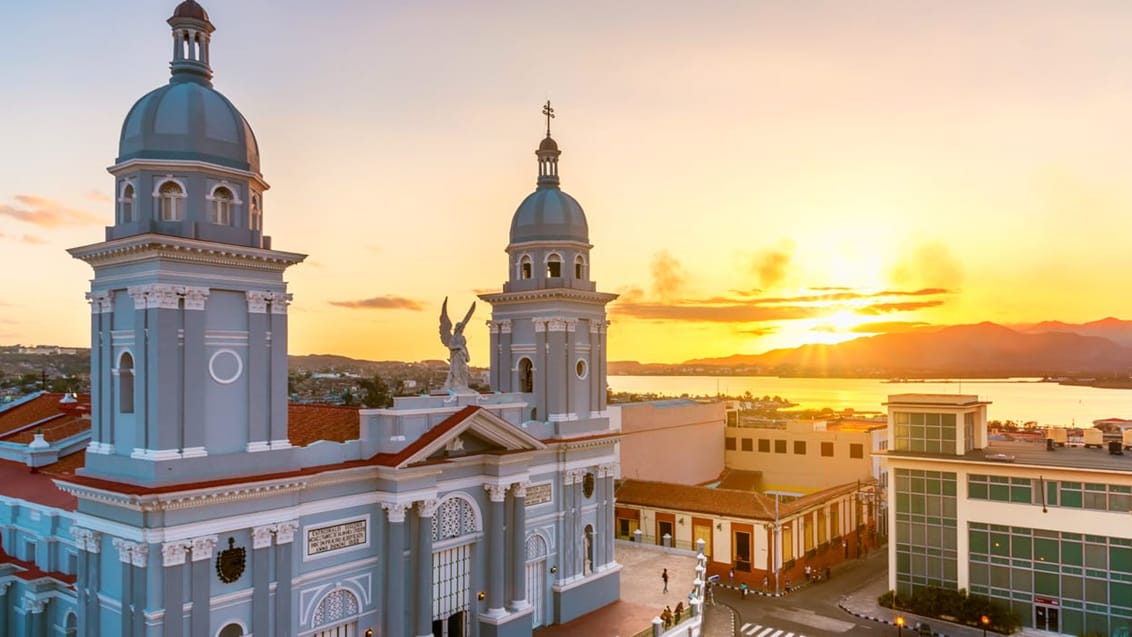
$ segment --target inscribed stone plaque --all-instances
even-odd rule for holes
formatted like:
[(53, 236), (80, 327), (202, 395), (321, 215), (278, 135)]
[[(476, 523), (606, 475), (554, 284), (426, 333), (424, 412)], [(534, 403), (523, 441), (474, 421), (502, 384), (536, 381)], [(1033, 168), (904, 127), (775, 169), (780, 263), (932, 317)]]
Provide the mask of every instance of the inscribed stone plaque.
[(307, 555), (311, 556), (330, 551), (338, 550), (367, 543), (367, 519), (362, 519), (324, 527), (308, 529), (307, 534)]
[(526, 491), (526, 495), (525, 506), (529, 507), (547, 503), (551, 501), (552, 493), (552, 485), (548, 482), (530, 485)]

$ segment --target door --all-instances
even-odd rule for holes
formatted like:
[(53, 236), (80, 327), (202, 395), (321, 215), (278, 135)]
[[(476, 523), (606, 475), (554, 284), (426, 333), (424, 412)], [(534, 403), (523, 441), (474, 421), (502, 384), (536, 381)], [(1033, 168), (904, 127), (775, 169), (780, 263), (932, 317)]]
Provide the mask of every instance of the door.
[(433, 634), (437, 637), (462, 637), (467, 634), (466, 620), (471, 588), (471, 543), (433, 552)]
[(546, 593), (548, 586), (547, 564), (548, 554), (548, 547), (546, 542), (540, 535), (532, 534), (527, 537), (526, 544), (526, 600), (533, 606), (532, 625), (535, 629), (546, 623), (545, 607), (547, 598)]
[(704, 554), (709, 557), (712, 555), (712, 546), (713, 542), (712, 531), (712, 521), (707, 519), (693, 518), (692, 549), (696, 551), (698, 540), (702, 539), (705, 541)]
[(665, 536), (668, 535), (673, 546), (675, 545), (674, 528), (673, 522), (668, 520), (657, 520), (657, 532), (656, 543), (659, 545), (663, 545)]
[(1039, 630), (1044, 630), (1060, 634), (1059, 609), (1055, 607), (1040, 605), (1035, 605), (1034, 610), (1035, 628)]

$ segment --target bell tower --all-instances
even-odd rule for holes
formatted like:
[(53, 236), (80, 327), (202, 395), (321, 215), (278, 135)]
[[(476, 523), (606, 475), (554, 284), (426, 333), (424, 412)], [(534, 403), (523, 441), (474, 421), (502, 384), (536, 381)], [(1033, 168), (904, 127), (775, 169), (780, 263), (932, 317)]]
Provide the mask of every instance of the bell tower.
[(528, 394), (525, 420), (558, 423), (558, 431), (586, 431), (598, 419), (605, 427), (606, 405), (606, 305), (618, 295), (598, 292), (590, 274), (590, 248), (587, 222), (583, 209), (575, 199), (561, 190), (558, 170), (559, 146), (551, 135), (550, 124), (555, 112), (548, 101), (542, 110), (547, 122), (546, 135), (536, 150), (538, 173), (535, 191), (523, 200), (514, 214), (507, 249), (509, 275), (501, 293), (484, 294), (479, 297), (492, 305), (491, 336), (491, 387), (497, 391)]
[(258, 145), (245, 119), (226, 98), (213, 88), (209, 46), (214, 28), (205, 11), (193, 0), (184, 0), (168, 21), (174, 38), (170, 83), (146, 94), (131, 108), (123, 124), (117, 162), (110, 169), (118, 196), (114, 225), (107, 228), (106, 241), (69, 250), (72, 256), (91, 265), (95, 273), (88, 296), (91, 308), (92, 439), (81, 474), (107, 480), (157, 486), (292, 469), (293, 462), (287, 432), (287, 309), (291, 298), (282, 274), (306, 255), (270, 249), (270, 239), (261, 235), (261, 197), (267, 186), (259, 171)]

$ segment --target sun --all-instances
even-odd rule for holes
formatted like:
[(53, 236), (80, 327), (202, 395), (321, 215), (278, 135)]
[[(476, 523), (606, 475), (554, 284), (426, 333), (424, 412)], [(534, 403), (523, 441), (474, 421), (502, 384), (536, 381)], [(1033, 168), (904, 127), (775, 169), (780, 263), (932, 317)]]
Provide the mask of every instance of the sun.
[(844, 333), (851, 333), (858, 326), (865, 322), (868, 318), (849, 309), (841, 309), (824, 318), (822, 323), (837, 332)]

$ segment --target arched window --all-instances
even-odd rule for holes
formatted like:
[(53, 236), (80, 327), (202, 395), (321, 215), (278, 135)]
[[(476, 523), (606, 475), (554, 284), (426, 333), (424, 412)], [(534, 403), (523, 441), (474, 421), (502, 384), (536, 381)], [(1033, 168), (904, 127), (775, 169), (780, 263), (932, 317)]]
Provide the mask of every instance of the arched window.
[(69, 612), (65, 618), (64, 629), (64, 635), (71, 637), (77, 635), (77, 615), (73, 612)]
[(183, 218), (184, 212), (184, 205), (183, 201), (185, 193), (182, 187), (176, 181), (167, 181), (162, 183), (159, 189), (159, 212), (161, 221), (179, 221)]
[(584, 280), (585, 278), (585, 263), (583, 257), (579, 255), (575, 259), (575, 273), (574, 275), (575, 279)]
[(561, 257), (557, 254), (552, 254), (547, 257), (547, 278), (560, 278), (562, 274), (561, 270), (562, 266)]
[(122, 413), (134, 413), (134, 362), (132, 356), (129, 352), (123, 352), (119, 360), (118, 370), (119, 382), (119, 411)]
[(586, 524), (584, 531), (584, 556), (583, 575), (590, 575), (593, 571), (594, 548), (593, 544), (594, 540), (594, 530), (592, 525)]
[[(326, 595), (315, 610), (311, 620), (311, 627), (319, 627), (339, 622), (357, 615), (360, 608), (358, 599), (351, 591), (344, 589), (337, 589)], [(348, 631), (343, 631), (342, 634), (354, 634)]]
[(468, 501), (460, 497), (451, 497), (441, 502), (432, 518), (431, 529), (433, 541), (437, 542), (463, 536), (472, 536), (480, 530), (475, 509)]
[(220, 225), (231, 225), (231, 215), (234, 199), (232, 191), (226, 187), (218, 187), (213, 192), (211, 198), (211, 222)]
[(222, 628), (217, 635), (217, 637), (241, 637), (245, 634), (242, 626), (237, 623), (229, 623)]
[(133, 186), (127, 183), (122, 189), (120, 198), (119, 199), (122, 223), (131, 223), (134, 219), (134, 208), (135, 192)]
[(524, 280), (532, 278), (532, 265), (531, 258), (527, 255), (523, 255), (520, 261), (519, 274), (519, 278)]
[(251, 198), (251, 207), (249, 228), (254, 231), (258, 231), (262, 230), (262, 212), (260, 204), (260, 199), (258, 194), (253, 194)]
[(524, 358), (520, 360), (518, 367), (519, 375), (519, 391), (523, 393), (531, 393), (533, 390), (533, 364), (529, 358)]

